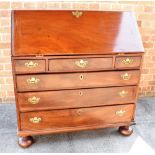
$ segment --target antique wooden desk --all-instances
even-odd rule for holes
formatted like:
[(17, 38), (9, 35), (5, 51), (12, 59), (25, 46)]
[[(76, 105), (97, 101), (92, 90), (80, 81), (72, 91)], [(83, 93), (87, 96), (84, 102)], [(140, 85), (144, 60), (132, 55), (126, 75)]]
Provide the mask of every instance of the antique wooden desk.
[(131, 12), (114, 12), (92, 11), (28, 11), (12, 11), (12, 61), (16, 101), (18, 124), (19, 145), (23, 147), (28, 147), (33, 143), (32, 135), (40, 135), (52, 133), (66, 132), (109, 127), (119, 127), (119, 132), (124, 135), (129, 135), (133, 132), (130, 126), (134, 121), (138, 86), (140, 78), (140, 71), (143, 52), (144, 51), (138, 30), (136, 21)]

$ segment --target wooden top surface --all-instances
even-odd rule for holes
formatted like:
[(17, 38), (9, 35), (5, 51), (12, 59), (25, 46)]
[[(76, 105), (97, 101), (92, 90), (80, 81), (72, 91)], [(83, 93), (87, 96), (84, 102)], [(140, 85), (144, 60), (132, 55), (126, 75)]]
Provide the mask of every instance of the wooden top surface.
[(39, 11), (17, 10), (12, 12), (12, 54), (15, 56), (42, 55), (53, 55), (92, 54), (106, 54), (125, 53), (142, 52), (144, 51), (142, 43), (135, 18), (131, 12), (115, 12), (93, 11), (82, 11), (82, 15), (78, 18), (70, 11)]

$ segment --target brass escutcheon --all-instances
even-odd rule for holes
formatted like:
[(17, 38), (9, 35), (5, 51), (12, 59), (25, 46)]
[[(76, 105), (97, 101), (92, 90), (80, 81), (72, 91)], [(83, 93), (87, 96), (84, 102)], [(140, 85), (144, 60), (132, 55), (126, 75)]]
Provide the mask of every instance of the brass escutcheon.
[(30, 69), (34, 68), (38, 66), (38, 63), (36, 63), (32, 61), (28, 62), (25, 63), (25, 67), (26, 67)]
[(30, 98), (28, 98), (28, 102), (32, 104), (38, 104), (40, 100), (41, 99), (36, 97), (34, 96)]
[(122, 60), (122, 63), (126, 65), (132, 64), (134, 60), (129, 58), (124, 59), (126, 60)]
[(83, 92), (81, 90), (79, 93), (80, 96), (83, 96)]
[(83, 81), (84, 77), (81, 73), (80, 78), (81, 81), (82, 79)]
[(39, 84), (37, 83), (41, 80), (40, 79), (33, 77), (29, 78), (31, 79), (27, 79), (27, 83), (30, 84)]
[(75, 61), (75, 63), (78, 67), (85, 68), (87, 65), (88, 63), (89, 62), (82, 59), (78, 61)]
[(126, 114), (126, 111), (121, 109), (122, 110), (116, 111), (116, 115), (121, 117), (124, 116), (125, 112)]
[(129, 80), (131, 77), (131, 75), (127, 73), (123, 74), (120, 76), (124, 79), (122, 80)]
[(76, 17), (76, 18), (80, 18), (78, 17), (82, 16), (83, 12), (81, 11), (72, 11), (72, 15)]
[(30, 118), (30, 122), (38, 124), (36, 123), (40, 123), (42, 119), (39, 117), (32, 117), (34, 118)]
[(119, 96), (122, 97), (122, 98), (127, 96), (128, 95), (128, 91), (122, 90), (123, 91), (119, 92)]
[(79, 115), (80, 116), (83, 112), (83, 110), (82, 109), (78, 109), (76, 112), (78, 116)]

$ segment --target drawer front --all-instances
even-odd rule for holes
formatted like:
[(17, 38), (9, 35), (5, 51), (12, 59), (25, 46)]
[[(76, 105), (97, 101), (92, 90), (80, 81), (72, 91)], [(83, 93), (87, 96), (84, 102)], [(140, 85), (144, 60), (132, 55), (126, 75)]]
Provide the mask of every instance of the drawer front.
[(71, 109), (63, 110), (43, 111), (35, 112), (21, 113), (20, 117), (21, 119), (21, 130), (42, 130), (51, 129), (56, 130), (64, 128), (65, 129), (80, 127), (99, 126), (106, 125), (104, 124), (121, 123), (129, 122), (132, 120), (134, 108), (134, 104), (130, 104), (126, 105), (110, 106), (99, 107), (89, 108)]
[(136, 86), (131, 86), (129, 87), (120, 87), (100, 88), (89, 89), (69, 90), (54, 91), (42, 92), (21, 93), (18, 93), (18, 100), (20, 111), (24, 112), (27, 111), (41, 110), (50, 109), (55, 109), (74, 108), (83, 107), (94, 106), (105, 105), (118, 104), (133, 103), (135, 102), (136, 92)]
[(137, 56), (132, 56), (126, 57), (128, 56), (119, 56), (121, 57), (116, 57), (115, 68), (139, 68), (141, 63), (141, 58), (143, 57)]
[(113, 61), (112, 57), (110, 58), (92, 58), (76, 59), (57, 59), (49, 60), (49, 71), (56, 72), (67, 72), (80, 71), (99, 70), (112, 69), (112, 59)]
[(38, 74), (32, 75), (19, 75), (15, 78), (17, 78), (17, 87), (18, 91), (32, 91), (51, 90), (67, 89), (80, 88), (86, 88), (97, 87), (112, 86), (135, 85), (138, 83), (139, 79), (140, 72), (139, 70), (135, 71), (136, 70), (132, 71), (125, 71), (105, 72), (100, 72), (82, 73), (78, 73), (56, 74), (52, 74), (36, 75)]
[(45, 72), (45, 60), (40, 60), (29, 59), (25, 60), (14, 60), (15, 62), (15, 69), (16, 73), (32, 73), (41, 72)]

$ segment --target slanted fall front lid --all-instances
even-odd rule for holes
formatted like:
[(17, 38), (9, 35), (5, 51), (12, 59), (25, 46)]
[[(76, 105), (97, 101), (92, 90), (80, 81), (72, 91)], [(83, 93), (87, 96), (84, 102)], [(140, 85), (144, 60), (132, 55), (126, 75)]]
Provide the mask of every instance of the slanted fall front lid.
[(84, 54), (107, 54), (123, 52), (143, 52), (143, 47), (142, 43), (134, 16), (131, 12), (115, 12), (93, 11), (40, 11), (17, 10), (12, 12), (12, 53), (14, 56), (33, 55), (37, 55), (41, 54), (45, 55)]

